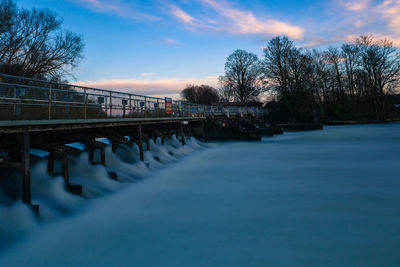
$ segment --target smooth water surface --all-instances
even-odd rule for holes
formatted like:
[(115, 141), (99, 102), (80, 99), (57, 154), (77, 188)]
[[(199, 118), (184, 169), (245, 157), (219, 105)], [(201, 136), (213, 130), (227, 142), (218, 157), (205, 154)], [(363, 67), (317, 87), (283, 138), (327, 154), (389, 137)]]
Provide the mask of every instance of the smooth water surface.
[(271, 138), (264, 138), (262, 142), (232, 142), (212, 145), (208, 148), (198, 151), (167, 168), (159, 169), (138, 183), (130, 184), (116, 193), (96, 200), (82, 213), (51, 223), (39, 226), (22, 241), (0, 254), (0, 266), (185, 266), (400, 266), (400, 123), (391, 124), (340, 126), (325, 127), (323, 131), (289, 133)]

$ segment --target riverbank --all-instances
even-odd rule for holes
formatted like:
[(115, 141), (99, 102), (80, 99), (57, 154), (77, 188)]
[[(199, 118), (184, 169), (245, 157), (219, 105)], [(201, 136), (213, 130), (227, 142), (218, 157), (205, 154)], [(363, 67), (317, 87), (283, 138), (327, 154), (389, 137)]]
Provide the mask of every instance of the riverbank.
[(322, 123), (325, 125), (345, 125), (364, 124), (372, 124), (387, 123), (396, 122), (400, 122), (400, 118), (394, 118), (396, 119), (386, 120), (387, 121), (369, 120), (365, 121), (351, 120), (345, 121), (347, 120), (341, 121), (342, 120), (334, 121), (329, 121)]

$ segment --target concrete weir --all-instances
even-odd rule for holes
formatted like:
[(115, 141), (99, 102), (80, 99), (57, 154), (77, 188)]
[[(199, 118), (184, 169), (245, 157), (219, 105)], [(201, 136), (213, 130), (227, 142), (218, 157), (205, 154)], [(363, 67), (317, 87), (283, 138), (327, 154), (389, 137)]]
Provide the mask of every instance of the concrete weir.
[[(64, 179), (65, 188), (70, 192), (78, 195), (82, 195), (82, 186), (73, 184), (69, 182), (68, 153), (75, 148), (65, 145), (78, 142), (84, 144), (89, 154), (89, 163), (106, 165), (105, 144), (97, 139), (106, 137), (111, 143), (114, 153), (119, 145), (135, 143), (139, 146), (139, 159), (144, 161), (144, 149), (150, 150), (150, 138), (156, 141), (160, 137), (163, 145), (166, 136), (175, 135), (182, 145), (185, 146), (185, 134), (193, 133), (192, 128), (203, 129), (203, 118), (185, 117), (179, 118), (129, 119), (128, 123), (125, 118), (120, 120), (110, 119), (96, 120), (92, 123), (71, 121), (25, 121), (0, 121), (0, 168), (12, 168), (18, 170), (21, 174), (22, 187), (21, 192), (22, 201), (29, 206), (39, 215), (39, 206), (32, 203), (31, 196), (30, 161), (30, 149), (34, 148), (48, 152), (48, 165), (47, 170), (50, 175), (61, 175)], [(56, 173), (55, 164), (58, 160), (61, 164), (61, 173)], [(118, 180), (117, 174), (109, 173), (111, 179)], [(96, 161), (95, 153), (100, 153), (100, 160)], [(204, 136), (204, 132), (198, 134)]]
[[(261, 136), (270, 136), (283, 133), (282, 128), (286, 130), (301, 130), (320, 129), (320, 125), (286, 125), (281, 128), (268, 125), (263, 117), (247, 116), (210, 116), (206, 117), (180, 117), (113, 119), (79, 120), (26, 121), (0, 121), (0, 168), (13, 168), (20, 171), (22, 180), (21, 197), (23, 202), (31, 207), (39, 216), (39, 207), (31, 202), (30, 155), (30, 148), (39, 149), (48, 153), (47, 160), (48, 160), (47, 171), (52, 176), (59, 175), (63, 176), (65, 189), (73, 194), (82, 195), (82, 186), (78, 184), (71, 184), (69, 178), (68, 154), (80, 149), (69, 144), (76, 143), (83, 144), (87, 152), (90, 164), (99, 164), (106, 166), (107, 162), (105, 150), (106, 145), (110, 145), (114, 153), (120, 145), (130, 145), (135, 142), (139, 149), (139, 159), (144, 162), (144, 150), (150, 150), (150, 139), (156, 142), (159, 137), (163, 145), (166, 137), (174, 135), (183, 147), (186, 143), (185, 136), (192, 136), (201, 140), (232, 140), (255, 141), (261, 140)], [(108, 172), (110, 179), (118, 180), (118, 174), (114, 172)], [(57, 161), (61, 167), (61, 172), (57, 173), (54, 168)]]
[[(302, 130), (319, 129), (321, 125), (284, 125), (272, 126), (267, 123), (270, 119), (269, 112), (260, 105), (250, 105), (245, 103), (210, 105), (202, 105), (179, 100), (140, 95), (95, 88), (84, 87), (76, 85), (56, 83), (2, 74), (0, 72), (0, 169), (14, 169), (21, 173), (21, 193), (15, 192), (15, 186), (20, 181), (14, 181), (12, 190), (13, 200), (16, 194), (39, 215), (39, 207), (32, 203), (30, 170), (32, 149), (37, 149), (47, 153), (47, 171), (50, 176), (62, 175), (65, 189), (73, 194), (82, 195), (83, 189), (80, 184), (71, 184), (70, 177), (68, 158), (84, 149), (88, 154), (88, 162), (107, 166), (106, 147), (110, 144), (112, 152), (116, 153), (119, 146), (136, 143), (138, 147), (138, 159), (145, 161), (145, 150), (150, 150), (151, 140), (155, 142), (159, 139), (163, 145), (167, 136), (175, 136), (182, 146), (186, 144), (188, 135), (203, 141), (212, 140), (229, 140), (258, 141), (264, 136), (270, 136), (283, 133), (283, 130)], [(110, 178), (116, 180), (123, 179), (115, 172), (107, 170)], [(80, 146), (71, 145), (76, 143)]]

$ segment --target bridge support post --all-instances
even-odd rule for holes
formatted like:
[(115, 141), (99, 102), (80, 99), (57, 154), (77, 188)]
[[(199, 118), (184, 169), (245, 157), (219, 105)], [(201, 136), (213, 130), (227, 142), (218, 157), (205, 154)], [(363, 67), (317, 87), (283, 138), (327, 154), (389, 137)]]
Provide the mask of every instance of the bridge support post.
[(119, 145), (119, 144), (113, 141), (112, 144), (112, 152), (114, 152), (115, 153)]
[(205, 125), (204, 120), (201, 121), (202, 136), (204, 140), (206, 140)]
[(68, 159), (67, 154), (65, 151), (62, 156), (62, 174), (64, 178), (64, 182), (67, 187), (68, 187), (69, 183), (69, 176), (68, 163)]
[(74, 185), (70, 183), (69, 178), (68, 159), (68, 155), (67, 151), (65, 151), (62, 156), (62, 174), (64, 179), (64, 183), (67, 190), (68, 191), (71, 193), (82, 196), (82, 186), (80, 185)]
[[(57, 154), (53, 151), (51, 151), (49, 156), (48, 159), (48, 173), (51, 175), (55, 175), (54, 166), (56, 155), (58, 155), (59, 159), (61, 156), (61, 160), (62, 170), (61, 175), (63, 176), (65, 188), (71, 193), (78, 195), (82, 195), (82, 186), (80, 185), (74, 185), (70, 184), (69, 179), (68, 157), (68, 152), (64, 149), (61, 153), (59, 149)], [(58, 175), (61, 173), (57, 173)]]
[(100, 149), (100, 164), (104, 166), (106, 166), (105, 149), (105, 145), (97, 142), (96, 143), (91, 145), (89, 152), (89, 163), (90, 161), (93, 165), (94, 163), (94, 152), (97, 150), (95, 149)]
[(138, 127), (138, 142), (140, 158), (141, 161), (144, 161), (143, 146), (142, 133), (141, 124), (139, 124)]
[(29, 134), (27, 133), (23, 133), (18, 137), (20, 146), (21, 159), (22, 163), (22, 199), (23, 203), (28, 204), (30, 207), (31, 203), (31, 194), (30, 173), (30, 158), (29, 151), (30, 147), (29, 138)]
[(182, 147), (183, 146), (185, 145), (185, 139), (184, 135), (182, 122), (180, 122), (179, 134), (181, 138)]
[(24, 134), (20, 134), (17, 138), (20, 148), (21, 167), (22, 177), (22, 201), (30, 207), (31, 207), (37, 216), (39, 215), (39, 206), (37, 205), (32, 205), (31, 198), (31, 193), (30, 160), (30, 156), (29, 152), (30, 146), (30, 140), (29, 133), (22, 133)]
[(146, 150), (149, 151), (150, 149), (150, 144), (148, 135), (144, 134), (143, 133), (144, 140), (145, 138), (146, 146)]
[(100, 150), (101, 156), (101, 164), (104, 166), (106, 166), (105, 149), (104, 145), (103, 144), (100, 149), (101, 151)]
[(54, 170), (55, 156), (53, 152), (50, 152), (48, 159), (48, 172), (50, 175), (54, 175)]
[(162, 132), (156, 131), (154, 131), (153, 134), (153, 140), (156, 145), (157, 141), (157, 139), (159, 136), (161, 140), (161, 144), (164, 145), (165, 141), (165, 136)]
[(92, 163), (93, 163), (94, 155), (94, 148), (91, 148), (89, 152), (89, 162)]

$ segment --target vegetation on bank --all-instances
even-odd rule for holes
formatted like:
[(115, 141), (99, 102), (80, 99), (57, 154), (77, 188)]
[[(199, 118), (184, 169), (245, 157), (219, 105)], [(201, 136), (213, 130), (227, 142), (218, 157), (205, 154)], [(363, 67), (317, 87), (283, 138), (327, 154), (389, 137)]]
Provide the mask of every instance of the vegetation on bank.
[(393, 46), (393, 42), (387, 39), (378, 40), (373, 36), (360, 36), (351, 43), (345, 43), (338, 47), (331, 47), (325, 50), (299, 48), (290, 40), (286, 37), (276, 37), (270, 40), (264, 50), (264, 59), (259, 59), (255, 54), (242, 50), (237, 50), (228, 57), (225, 66), (225, 75), (219, 77), (219, 98), (221, 102), (232, 101), (243, 103), (258, 100), (266, 93), (276, 100), (266, 105), (271, 111), (272, 119), (278, 122), (286, 122), (290, 121), (307, 122), (341, 120), (355, 120), (382, 121), (399, 115), (399, 110), (394, 105), (400, 103), (399, 95), (400, 79), (400, 50)]
[(393, 95), (398, 92), (400, 79), (400, 52), (398, 48), (394, 47), (392, 42), (386, 39), (378, 40), (373, 36), (361, 36), (352, 43), (345, 43), (340, 47), (332, 47), (326, 50), (309, 50), (296, 47), (292, 41), (285, 37), (277, 37), (269, 41), (264, 51), (265, 58), (263, 62), (263, 67), (268, 89), (274, 93), (279, 102), (279, 116), (294, 118), (298, 121), (312, 121), (316, 118), (324, 120), (377, 120), (382, 121), (395, 114), (394, 100)]

